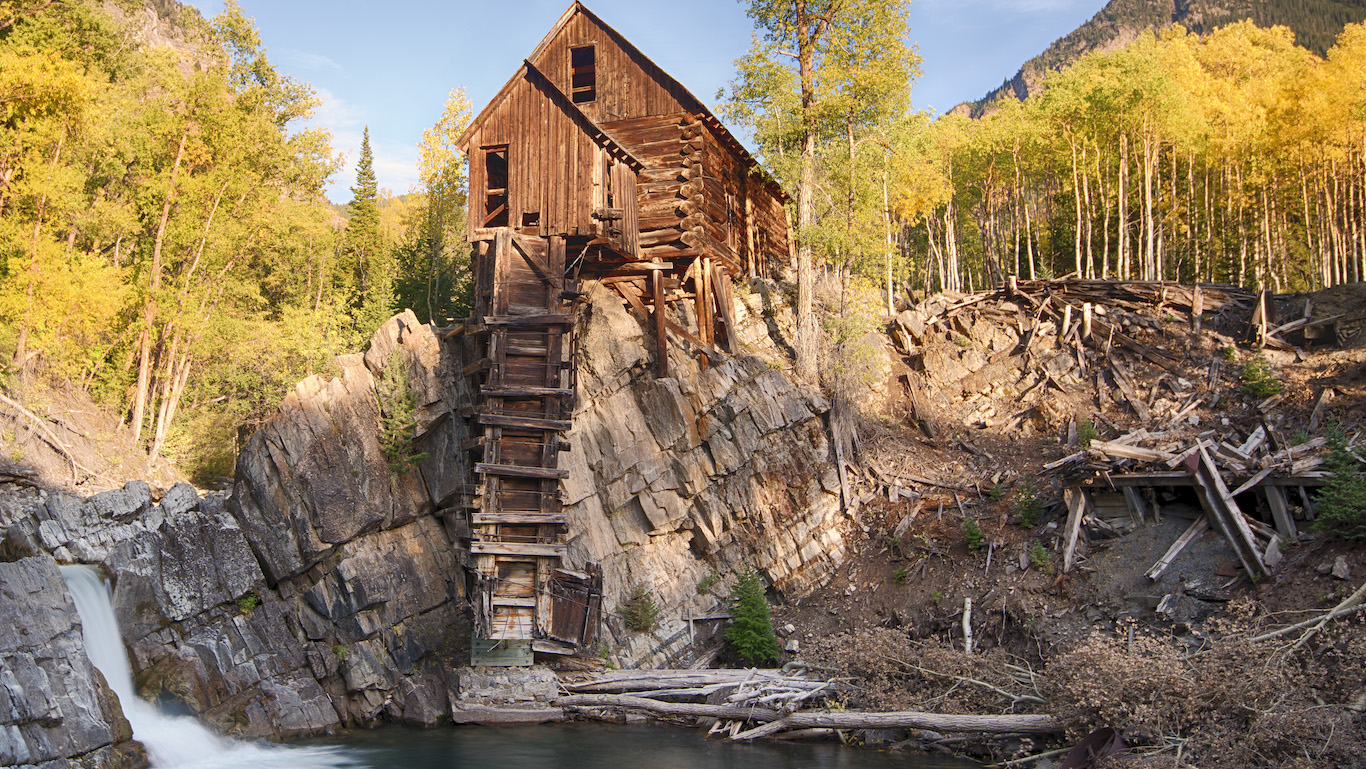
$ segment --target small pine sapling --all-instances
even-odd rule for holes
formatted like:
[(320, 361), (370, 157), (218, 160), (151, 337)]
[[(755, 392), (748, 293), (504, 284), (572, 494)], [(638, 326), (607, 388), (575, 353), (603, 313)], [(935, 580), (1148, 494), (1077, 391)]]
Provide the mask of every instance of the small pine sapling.
[(619, 609), (623, 623), (628, 630), (636, 632), (650, 632), (657, 626), (660, 610), (648, 588), (644, 585), (637, 583), (631, 588), (626, 600)]
[(376, 382), (376, 395), (380, 412), (380, 426), (379, 441), (391, 473), (396, 476), (410, 471), (429, 457), (426, 452), (416, 452), (412, 446), (417, 423), (417, 399), (409, 384), (407, 365), (399, 352), (395, 351), (389, 357)]
[(985, 536), (979, 525), (973, 519), (964, 519), (962, 526), (962, 531), (964, 539), (970, 549), (980, 549), (985, 543)]
[(726, 629), (725, 638), (731, 649), (743, 660), (752, 665), (778, 661), (781, 648), (772, 628), (770, 608), (758, 573), (751, 567), (746, 567), (741, 572), (729, 600), (733, 614), (732, 624)]
[(1326, 463), (1328, 474), (1325, 484), (1317, 496), (1318, 506), (1318, 516), (1314, 525), (1316, 530), (1345, 539), (1366, 539), (1366, 478), (1362, 475), (1361, 463), (1351, 449), (1344, 429), (1337, 420), (1329, 420), (1327, 427), (1327, 445), (1329, 453)]

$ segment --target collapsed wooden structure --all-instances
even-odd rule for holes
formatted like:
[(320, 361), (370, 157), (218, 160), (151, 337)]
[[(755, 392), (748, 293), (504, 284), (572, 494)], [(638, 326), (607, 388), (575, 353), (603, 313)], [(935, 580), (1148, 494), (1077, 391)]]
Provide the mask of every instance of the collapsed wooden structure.
[[(1231, 421), (1219, 402), (1227, 396), (1221, 384), (1231, 371), (1221, 354), (1195, 368), (1179, 340), (1158, 341), (1158, 335), (1184, 328), (1192, 344), (1213, 325), (1256, 346), (1296, 351), (1293, 342), (1313, 341), (1313, 336), (1296, 338), (1289, 333), (1333, 324), (1341, 315), (1270, 325), (1275, 305), (1309, 305), (1308, 300), (1276, 297), (1231, 286), (1063, 279), (1051, 281), (1012, 281), (998, 290), (966, 296), (931, 311), (903, 312), (893, 323), (892, 334), (906, 350), (928, 339), (938, 328), (966, 334), (979, 312), (1000, 315), (999, 321), (1019, 328), (1021, 344), (998, 357), (1028, 356), (1031, 350), (1053, 345), (1076, 363), (1069, 378), (1054, 376), (1045, 365), (1035, 392), (1065, 394), (1093, 384), (1098, 404), (1112, 403), (1146, 426), (1125, 431), (1097, 411), (1097, 425), (1121, 433), (1111, 440), (1080, 440), (1074, 422), (1068, 443), (1079, 444), (1073, 452), (1043, 466), (1044, 472), (1062, 475), (1068, 516), (1064, 530), (1063, 571), (1076, 568), (1078, 542), (1121, 535), (1162, 517), (1161, 496), (1185, 496), (1203, 512), (1147, 574), (1156, 581), (1184, 548), (1208, 528), (1224, 536), (1243, 571), (1255, 579), (1276, 566), (1283, 545), (1298, 538), (1301, 521), (1313, 521), (1314, 509), (1309, 490), (1323, 484), (1323, 437), (1294, 442), (1268, 418), (1284, 398), (1274, 394), (1257, 402), (1250, 417)], [(1333, 392), (1325, 389), (1319, 397), (1307, 428), (1315, 429)], [(1140, 384), (1137, 366), (1152, 366), (1158, 373), (1151, 388)], [(1221, 422), (1210, 419), (1213, 407), (1225, 415)]]
[[(469, 239), (473, 247), (476, 278), (474, 314), (454, 333), (464, 334), (464, 375), (477, 396), (465, 409), (478, 433), (463, 449), (473, 453), (467, 494), (469, 545), (478, 604), (475, 664), (530, 664), (532, 650), (564, 654), (592, 642), (600, 610), (601, 575), (564, 569), (566, 519), (559, 497), (559, 453), (570, 448), (561, 436), (572, 424), (576, 348), (572, 307), (584, 281), (598, 281), (621, 296), (652, 330), (657, 376), (667, 376), (669, 339), (706, 359), (732, 351), (736, 341), (730, 291), (731, 277), (765, 275), (791, 259), (784, 195), (733, 136), (700, 101), (584, 6), (576, 1), (456, 142), (470, 159)], [(665, 314), (670, 304), (687, 306), (676, 319)]]

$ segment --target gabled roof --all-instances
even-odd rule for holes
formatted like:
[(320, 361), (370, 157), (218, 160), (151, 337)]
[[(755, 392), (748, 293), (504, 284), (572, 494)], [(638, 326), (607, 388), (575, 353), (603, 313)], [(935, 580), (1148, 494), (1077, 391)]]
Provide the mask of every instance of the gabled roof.
[[(747, 150), (712, 112), (684, 86), (662, 69), (627, 39), (590, 10), (579, 0), (575, 0), (527, 58), (523, 65), (475, 118), (457, 140), (457, 146), (468, 153), (468, 139), (488, 118), (496, 107), (511, 91), (517, 81), (536, 68), (533, 64), (576, 15), (582, 14), (599, 26), (633, 59), (659, 82), (676, 89), (686, 110), (695, 114), (708, 127), (721, 143), (746, 162), (750, 168), (758, 170), (784, 202), (788, 197)], [(596, 129), (598, 133), (611, 139), (609, 135), (560, 92), (560, 97), (574, 107), (574, 111)], [(558, 94), (558, 90), (543, 74), (536, 72)], [(618, 147), (622, 147), (621, 143), (611, 140)]]

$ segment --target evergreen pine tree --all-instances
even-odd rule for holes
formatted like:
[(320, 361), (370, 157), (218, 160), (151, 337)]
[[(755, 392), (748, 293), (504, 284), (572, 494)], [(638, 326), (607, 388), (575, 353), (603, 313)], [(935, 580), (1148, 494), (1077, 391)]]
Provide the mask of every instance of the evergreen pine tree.
[(1329, 473), (1324, 486), (1317, 497), (1319, 509), (1315, 525), (1317, 530), (1346, 539), (1366, 539), (1366, 479), (1362, 473), (1360, 463), (1349, 447), (1346, 434), (1340, 423), (1333, 419), (1328, 425), (1327, 443), (1329, 451), (1326, 466)]
[(377, 184), (373, 168), (373, 158), (367, 126), (364, 131), (356, 175), (356, 184), (352, 187), (353, 197), (348, 206), (350, 217), (344, 234), (345, 252), (354, 278), (355, 294), (353, 303), (356, 332), (365, 339), (393, 313), (393, 282), (388, 251), (381, 233)]
[(769, 606), (762, 583), (756, 571), (751, 567), (746, 567), (741, 573), (729, 599), (733, 614), (732, 624), (726, 630), (725, 637), (730, 648), (744, 661), (753, 664), (778, 661), (781, 648), (773, 631)]

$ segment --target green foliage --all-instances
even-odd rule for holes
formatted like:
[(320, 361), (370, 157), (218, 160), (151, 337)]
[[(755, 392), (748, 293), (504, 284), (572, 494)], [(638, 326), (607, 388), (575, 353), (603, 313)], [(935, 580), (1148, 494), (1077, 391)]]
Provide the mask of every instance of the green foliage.
[(1219, 353), (1222, 359), (1228, 361), (1235, 361), (1237, 358), (1237, 351), (1235, 347), (1231, 346), (1227, 346), (1220, 348)]
[(249, 591), (237, 600), (237, 604), (239, 611), (243, 614), (248, 614), (261, 605), (261, 600), (259, 595), (253, 591)]
[(930, 593), (929, 598), (930, 602), (936, 603), (940, 602), (944, 599), (945, 595), (942, 591), (936, 589)]
[(987, 493), (987, 498), (993, 502), (997, 502), (1005, 498), (1007, 492), (1004, 486), (998, 482), (993, 485), (991, 489)]
[(401, 351), (396, 350), (389, 355), (384, 368), (376, 381), (376, 396), (380, 413), (379, 440), (389, 468), (394, 475), (402, 475), (428, 459), (427, 452), (415, 452), (413, 445), (417, 423), (417, 401), (409, 383), (408, 366)]
[(1093, 422), (1089, 420), (1084, 420), (1078, 427), (1078, 439), (1081, 446), (1089, 448), (1091, 441), (1099, 439), (1100, 435)]
[(708, 593), (721, 579), (721, 575), (717, 572), (713, 571), (703, 577), (697, 584), (697, 592), (699, 595)]
[(906, 584), (909, 582), (911, 573), (905, 566), (896, 568), (891, 578), (892, 581), (898, 584)]
[(345, 644), (337, 643), (332, 646), (331, 649), (334, 655), (338, 660), (343, 661), (347, 660), (351, 654), (349, 647)]
[(650, 632), (656, 627), (661, 612), (652, 594), (645, 585), (637, 583), (633, 585), (628, 593), (626, 601), (619, 607), (618, 612), (626, 629), (635, 632)]
[(1265, 357), (1259, 354), (1248, 361), (1243, 367), (1240, 373), (1241, 387), (1243, 391), (1256, 398), (1265, 398), (1279, 394), (1283, 391), (1283, 384), (1275, 375)]
[(726, 628), (725, 637), (731, 650), (749, 664), (760, 664), (778, 661), (782, 649), (772, 629), (770, 609), (760, 577), (752, 567), (745, 567), (741, 572), (729, 599), (733, 614), (732, 624)]
[(1019, 518), (1021, 525), (1028, 527), (1034, 526), (1043, 511), (1043, 507), (1038, 497), (1038, 490), (1032, 478), (1024, 478), (1016, 490), (1014, 499), (1012, 503), (1012, 513)]
[(1328, 474), (1325, 484), (1317, 494), (1318, 514), (1314, 524), (1315, 529), (1343, 539), (1366, 539), (1366, 477), (1363, 477), (1361, 462), (1351, 449), (1344, 427), (1336, 419), (1328, 421), (1327, 444), (1329, 452), (1326, 464)]
[(1039, 568), (1047, 573), (1051, 573), (1052, 569), (1052, 559), (1050, 554), (1043, 544), (1035, 539), (1030, 545), (1028, 555), (1030, 561), (1035, 567)]
[(980, 549), (985, 543), (985, 535), (975, 520), (971, 519), (965, 519), (962, 524), (961, 529), (964, 540), (970, 549)]

